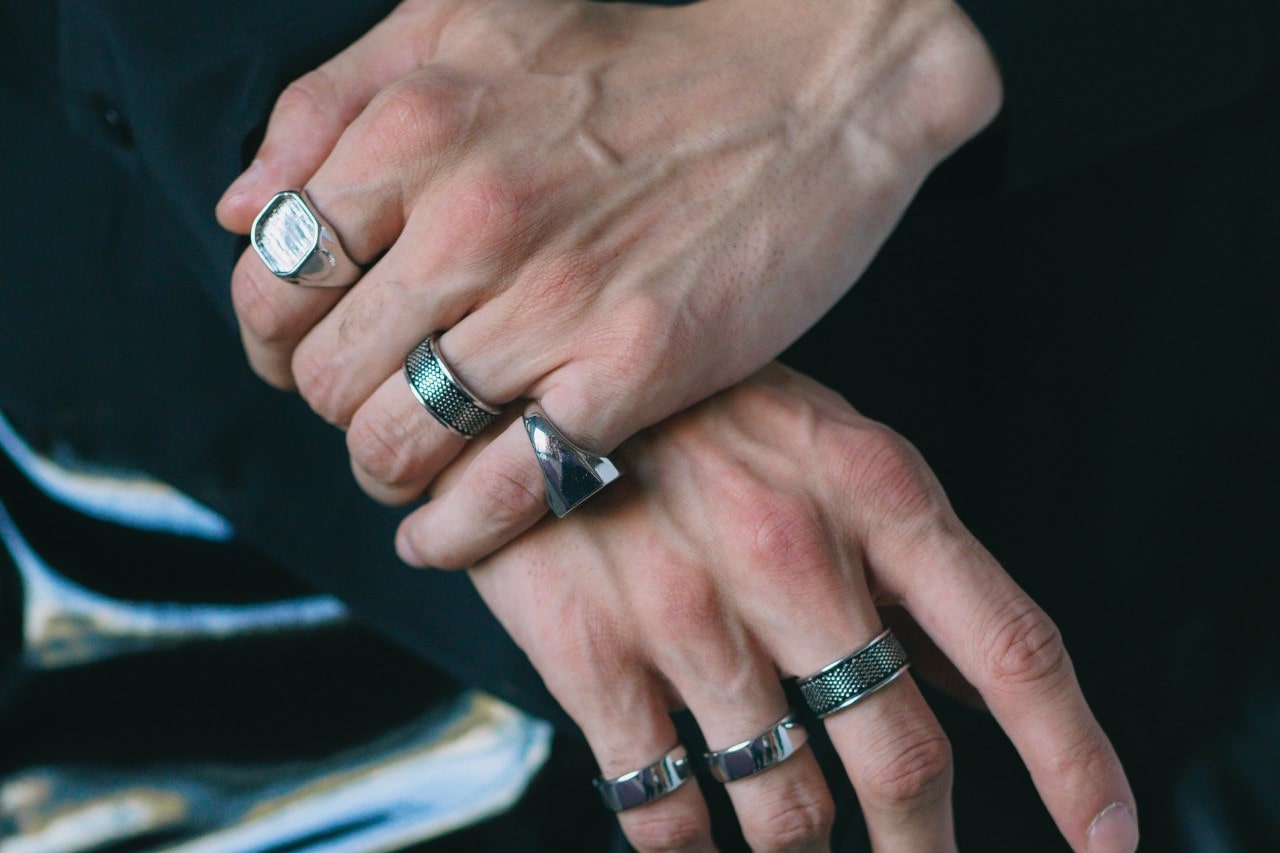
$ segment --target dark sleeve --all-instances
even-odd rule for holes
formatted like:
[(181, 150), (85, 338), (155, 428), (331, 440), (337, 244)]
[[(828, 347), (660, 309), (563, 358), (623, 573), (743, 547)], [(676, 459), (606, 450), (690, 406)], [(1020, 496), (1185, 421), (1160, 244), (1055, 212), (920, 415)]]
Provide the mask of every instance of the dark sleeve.
[(1005, 103), (1000, 128), (1004, 146), (1003, 183), (1014, 188), (1059, 174), (1130, 147), (1189, 120), (1243, 100), (1261, 87), (1276, 63), (1274, 0), (1063, 0), (1036, 3), (1029, 0), (958, 0), (987, 40), (1000, 66), (1005, 88)]

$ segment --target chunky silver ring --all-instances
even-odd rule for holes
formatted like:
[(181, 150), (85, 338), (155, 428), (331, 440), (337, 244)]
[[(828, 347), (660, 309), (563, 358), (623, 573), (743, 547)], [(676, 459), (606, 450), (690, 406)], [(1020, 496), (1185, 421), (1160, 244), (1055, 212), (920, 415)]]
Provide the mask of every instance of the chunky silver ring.
[(771, 727), (756, 737), (721, 750), (704, 753), (704, 757), (711, 775), (717, 780), (726, 784), (774, 767), (792, 755), (807, 742), (807, 732), (791, 712)]
[(438, 350), (439, 331), (426, 338), (407, 355), (404, 362), (406, 379), (414, 394), (427, 411), (449, 430), (465, 438), (472, 438), (484, 429), (501, 413), (500, 409), (482, 401), (461, 383), (440, 356)]
[(657, 761), (647, 766), (611, 779), (597, 777), (593, 783), (607, 808), (615, 812), (620, 812), (646, 804), (669, 794), (681, 786), (692, 774), (685, 747), (678, 745), (668, 752)]
[(303, 191), (288, 190), (276, 194), (255, 218), (251, 230), (251, 241), (258, 255), (273, 274), (291, 283), (304, 285), (330, 287), (345, 287), (354, 283), (361, 275), (361, 269), (347, 256), (333, 228), (319, 214)]
[(546, 497), (549, 507), (557, 517), (562, 517), (619, 477), (620, 472), (608, 458), (594, 455), (578, 447), (566, 438), (550, 421), (535, 403), (526, 408), (524, 424), (546, 484)]
[(817, 717), (822, 718), (849, 707), (863, 698), (886, 686), (907, 670), (910, 664), (904, 649), (890, 630), (886, 629), (863, 647), (825, 667), (817, 673), (799, 681), (798, 685), (808, 706)]

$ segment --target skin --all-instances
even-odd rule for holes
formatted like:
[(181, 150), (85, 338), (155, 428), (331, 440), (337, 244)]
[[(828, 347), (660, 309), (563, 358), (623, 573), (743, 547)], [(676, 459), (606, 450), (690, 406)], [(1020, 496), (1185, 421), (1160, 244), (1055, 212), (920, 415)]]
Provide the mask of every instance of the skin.
[[(709, 0), (675, 10), (568, 0), (410, 0), (367, 36), (283, 93), (256, 161), (218, 204), (221, 224), (241, 234), (275, 191), (303, 186), (367, 273), (349, 290), (296, 288), (270, 276), (252, 253), (236, 267), (232, 291), (250, 364), (268, 383), (298, 390), (323, 418), (346, 429), (355, 477), (374, 498), (396, 504), (432, 494), (402, 525), (396, 548), (413, 565), (472, 566), (477, 587), (587, 735), (607, 777), (650, 763), (675, 742), (667, 711), (688, 705), (715, 748), (762, 732), (785, 711), (778, 677), (809, 674), (878, 634), (877, 604), (901, 604), (976, 689), (1018, 746), (1048, 806), (1074, 849), (1126, 850), (1137, 842), (1132, 797), (1114, 752), (1088, 711), (1054, 627), (953, 517), (937, 482), (906, 443), (807, 381), (777, 367), (630, 442), (623, 453), (632, 473), (568, 519), (530, 529), (545, 511), (543, 484), (517, 419), (467, 446), (424, 413), (400, 374), (404, 354), (432, 331), (444, 330), (439, 349), (468, 386), (492, 404), (532, 397), (575, 443), (598, 453), (758, 371), (824, 313), (862, 273), (931, 168), (993, 118), (1002, 98), (998, 73), (982, 40), (951, 1)], [(948, 743), (908, 677), (826, 723), (862, 800), (877, 851), (952, 848)], [(831, 801), (811, 756), (804, 750), (779, 767), (730, 787), (749, 840), (760, 849), (821, 849), (831, 822)], [(640, 850), (708, 848), (706, 808), (691, 783), (670, 797), (621, 815), (626, 834)], [(1097, 815), (1130, 815), (1108, 838), (1089, 831)]]
[[(883, 623), (877, 608), (901, 607), (982, 699), (1013, 741), (1065, 838), (1075, 851), (1132, 850), (1137, 840), (1133, 795), (1114, 751), (1089, 710), (1056, 627), (955, 517), (937, 480), (911, 445), (884, 426), (863, 418), (833, 392), (779, 365), (631, 440), (620, 455), (628, 474), (566, 519), (549, 519), (470, 570), (476, 587), (586, 735), (606, 778), (652, 763), (677, 741), (668, 711), (690, 708), (712, 749), (724, 748), (768, 729), (788, 710), (779, 678), (811, 674), (874, 637)], [(949, 742), (910, 677), (904, 676), (857, 705), (828, 717), (824, 723), (858, 793), (875, 851), (941, 851), (955, 848), (950, 799), (952, 772)], [(812, 752), (805, 747), (780, 765), (727, 786), (746, 837), (755, 850), (824, 850), (835, 811)], [(639, 850), (711, 849), (707, 812), (695, 782), (666, 797), (620, 815), (624, 831)], [(486, 452), (476, 445), (437, 484), (444, 494), (465, 482), (465, 467)], [(1096, 817), (1110, 807), (1109, 815), (1130, 818), (1126, 827), (1090, 832)], [(910, 650), (923, 663), (928, 649)]]
[[(434, 330), (444, 330), (439, 349), (465, 384), (491, 404), (536, 398), (559, 429), (581, 447), (607, 454), (630, 435), (744, 378), (773, 359), (831, 306), (862, 273), (931, 168), (992, 119), (1002, 98), (999, 76), (983, 41), (952, 1), (708, 0), (678, 9), (567, 0), (411, 0), (351, 48), (288, 88), (277, 105), (258, 159), (217, 207), (222, 225), (243, 234), (274, 191), (302, 185), (367, 272), (353, 288), (339, 291), (290, 286), (271, 276), (250, 250), (235, 270), (232, 289), (248, 359), (264, 380), (299, 392), (322, 417), (346, 430), (355, 478), (372, 497), (391, 504), (415, 500), (464, 444), (422, 411), (400, 374), (404, 354)], [(411, 562), (458, 568), (476, 561), (531, 526), (545, 510), (541, 479), (518, 426), (503, 433), (459, 488), (408, 517), (399, 550)]]

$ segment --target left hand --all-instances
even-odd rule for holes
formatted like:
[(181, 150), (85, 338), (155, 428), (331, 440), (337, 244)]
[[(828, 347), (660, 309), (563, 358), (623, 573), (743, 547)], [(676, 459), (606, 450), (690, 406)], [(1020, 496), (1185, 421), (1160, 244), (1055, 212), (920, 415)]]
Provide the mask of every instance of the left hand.
[[(810, 675), (880, 633), (879, 606), (900, 605), (947, 658), (978, 691), (1017, 749), (1064, 837), (1075, 851), (1132, 851), (1137, 835), (1133, 796), (1112, 746), (1089, 710), (1055, 625), (960, 522), (924, 460), (900, 435), (859, 415), (833, 392), (777, 364), (735, 387), (631, 439), (620, 452), (629, 475), (570, 517), (539, 525), (474, 567), (470, 574), (484, 600), (538, 669), (551, 692), (582, 728), (607, 778), (642, 767), (669, 750), (677, 738), (667, 712), (687, 706), (712, 749), (723, 749), (769, 728), (788, 709), (780, 678)], [(920, 666), (822, 723), (854, 785), (876, 853), (953, 850), (950, 744), (911, 675), (936, 676), (918, 647), (910, 649)], [(748, 843), (760, 850), (824, 850), (835, 808), (811, 751), (802, 750), (775, 767), (727, 785)], [(711, 849), (707, 813), (696, 784), (688, 783), (670, 795), (620, 814), (623, 830), (639, 850)], [(433, 489), (456, 488), (477, 445), (439, 478)]]
[[(250, 251), (236, 268), (232, 289), (249, 362), (269, 383), (298, 389), (319, 415), (346, 428), (355, 477), (375, 499), (401, 503), (417, 497), (464, 443), (421, 410), (400, 373), (404, 355), (429, 334), (441, 329), (440, 352), (468, 386), (490, 404), (535, 397), (567, 438), (604, 455), (630, 435), (739, 380), (771, 360), (828, 309), (863, 271), (932, 166), (990, 121), (1002, 97), (998, 73), (981, 37), (953, 1), (711, 0), (677, 8), (567, 0), (408, 0), (367, 36), (284, 92), (274, 113), (257, 164), (219, 203), (221, 223), (242, 234), (274, 191), (303, 186), (367, 273), (345, 293), (292, 286), (272, 277)], [(527, 528), (544, 512), (543, 485), (518, 423), (496, 439), (459, 489), (413, 516), (429, 561), (442, 566), (468, 565)], [(446, 529), (467, 529), (466, 541), (434, 534)]]

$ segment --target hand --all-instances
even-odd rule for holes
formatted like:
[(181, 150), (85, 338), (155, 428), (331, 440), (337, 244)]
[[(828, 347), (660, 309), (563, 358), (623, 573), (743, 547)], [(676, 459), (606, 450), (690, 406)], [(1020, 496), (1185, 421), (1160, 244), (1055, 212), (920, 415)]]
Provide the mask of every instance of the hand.
[[(440, 351), (467, 385), (490, 404), (535, 397), (565, 436), (592, 452), (607, 453), (625, 438), (761, 368), (823, 314), (861, 274), (931, 167), (988, 122), (1000, 105), (1000, 79), (983, 41), (951, 0), (880, 2), (708, 0), (678, 9), (565, 0), (409, 0), (359, 42), (288, 89), (278, 103), (257, 161), (219, 203), (220, 222), (241, 234), (274, 191), (304, 185), (356, 261), (369, 269), (348, 292), (294, 287), (272, 277), (250, 251), (236, 268), (232, 289), (248, 358), (261, 377), (283, 388), (295, 386), (319, 414), (347, 431), (355, 477), (374, 498), (393, 503), (415, 499), (464, 444), (423, 412), (400, 373), (404, 355), (430, 333), (442, 329)], [(496, 439), (455, 489), (405, 522), (419, 548), (409, 559), (450, 567), (467, 565), (533, 524), (545, 509), (542, 482), (518, 423)]]
[[(488, 605), (528, 655), (566, 711), (580, 724), (607, 778), (647, 765), (677, 742), (668, 711), (689, 707), (712, 749), (722, 749), (765, 731), (788, 707), (778, 679), (811, 674), (876, 636), (882, 625), (877, 606), (900, 605), (977, 690), (1019, 751), (1046, 805), (1072, 848), (1078, 851), (1132, 851), (1137, 839), (1133, 796), (1112, 747), (1087, 707), (1060, 637), (1050, 621), (959, 522), (924, 460), (899, 435), (860, 416), (833, 393), (779, 365), (632, 440), (621, 450), (629, 474), (571, 517), (546, 521), (473, 568), (471, 576)], [(913, 682), (906, 675), (824, 723), (857, 791), (876, 851), (953, 850), (950, 745)], [(812, 754), (804, 749), (775, 767), (727, 786), (746, 836), (755, 850), (824, 848), (833, 817), (833, 803)], [(696, 784), (687, 783), (673, 794), (619, 815), (625, 832), (639, 850), (710, 848), (708, 816)], [(476, 446), (437, 483), (446, 492), (466, 483), (465, 465), (486, 452)]]

